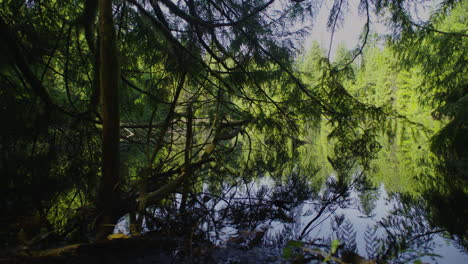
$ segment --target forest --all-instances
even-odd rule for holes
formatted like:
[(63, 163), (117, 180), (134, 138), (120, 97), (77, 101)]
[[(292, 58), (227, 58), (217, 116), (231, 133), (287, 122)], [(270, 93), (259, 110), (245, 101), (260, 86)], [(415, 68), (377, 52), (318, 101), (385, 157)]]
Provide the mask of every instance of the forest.
[[(468, 263), (468, 72), (466, 67), (468, 47), (468, 1), (349, 0), (0, 0), (0, 244), (0, 263), (440, 263)], [(316, 41), (305, 46), (306, 39), (326, 29), (334, 37), (354, 8), (364, 22), (356, 48), (350, 49), (341, 43), (332, 57), (331, 48)], [(322, 6), (329, 6), (327, 28), (319, 30), (313, 26)], [(375, 31), (376, 23), (386, 24), (386, 33)]]

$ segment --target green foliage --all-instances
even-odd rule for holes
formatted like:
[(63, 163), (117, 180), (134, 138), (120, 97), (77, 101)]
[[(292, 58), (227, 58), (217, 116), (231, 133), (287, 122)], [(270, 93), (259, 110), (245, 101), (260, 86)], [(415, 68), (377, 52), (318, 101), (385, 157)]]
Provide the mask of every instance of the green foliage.
[[(151, 1), (130, 0), (114, 2), (114, 16), (121, 73), (121, 178), (119, 185), (128, 204), (122, 205), (122, 214), (135, 211), (149, 193), (154, 193), (173, 183), (181, 182), (160, 199), (147, 205), (176, 204), (175, 193), (181, 193), (194, 207), (196, 194), (206, 190), (223, 198), (225, 186), (251, 182), (260, 176), (269, 175), (277, 182), (298, 174), (307, 179), (301, 192), (297, 192), (297, 200), (305, 199), (304, 191), (318, 193), (334, 170), (336, 177), (332, 185), (344, 192), (357, 171), (381, 170), (377, 177), (391, 191), (430, 191), (441, 175), (428, 173), (429, 163), (437, 158), (427, 154), (430, 148), (442, 159), (439, 170), (464, 176), (444, 179), (446, 183), (455, 182), (457, 187), (452, 189), (443, 184), (431, 201), (440, 203), (433, 215), (445, 214), (442, 208), (450, 198), (466, 195), (467, 124), (466, 41), (466, 1), (446, 1), (427, 25), (415, 26), (402, 1), (363, 1), (359, 10), (366, 11), (371, 3), (381, 15), (386, 9), (395, 27), (393, 49), (388, 45), (382, 48), (373, 42), (364, 48), (360, 62), (352, 61), (356, 54), (340, 46), (336, 60), (332, 62), (316, 42), (300, 61), (294, 61), (297, 51), (295, 44), (302, 40), (308, 30), (291, 31), (292, 25), (317, 13), (318, 1), (286, 1), (274, 6), (272, 1), (189, 1), (176, 4), (169, 0)], [(93, 210), (98, 182), (101, 176), (101, 110), (99, 106), (99, 73), (100, 59), (95, 9), (90, 1), (5, 1), (0, 2), (0, 23), (1, 29), (0, 50), (5, 59), (0, 62), (0, 120), (8, 126), (0, 130), (0, 195), (9, 223), (38, 214), (47, 217), (59, 234), (73, 233), (63, 227), (82, 221), (89, 225), (74, 228), (84, 233), (100, 213)], [(328, 25), (334, 30), (342, 19), (347, 1), (334, 1)], [(360, 197), (365, 212), (372, 211), (375, 193), (369, 192)], [(293, 257), (295, 250), (304, 245), (292, 242), (283, 251), (285, 259)], [(330, 256), (336, 252), (337, 243), (333, 242)], [(340, 241), (353, 236), (349, 234), (341, 236)], [(415, 186), (415, 178), (424, 184)], [(426, 141), (432, 137), (432, 146)]]
[(287, 245), (286, 246), (283, 250), (283, 257), (286, 259), (292, 259), (295, 257), (294, 252), (295, 249), (302, 247), (304, 243), (301, 241), (288, 241)]
[(434, 109), (432, 113), (433, 118), (444, 122), (445, 126), (432, 139), (431, 149), (446, 162), (445, 166), (447, 171), (454, 170), (466, 179), (466, 167), (460, 164), (466, 164), (467, 153), (463, 140), (466, 136), (466, 111), (467, 79), (468, 73), (466, 68), (467, 40), (465, 33), (467, 25), (466, 14), (467, 4), (464, 0), (456, 4), (447, 2), (443, 5), (451, 11), (443, 14), (434, 14), (426, 27), (418, 28), (417, 37), (403, 39), (395, 45), (405, 67), (418, 67), (422, 77), (422, 81), (417, 90), (421, 95), (422, 102), (430, 106)]

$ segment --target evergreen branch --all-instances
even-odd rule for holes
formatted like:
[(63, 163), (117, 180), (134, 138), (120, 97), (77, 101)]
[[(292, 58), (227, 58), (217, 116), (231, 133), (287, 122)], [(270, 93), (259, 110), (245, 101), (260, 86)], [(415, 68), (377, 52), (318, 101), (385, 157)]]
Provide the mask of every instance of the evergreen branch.
[(40, 98), (47, 108), (55, 108), (55, 104), (53, 103), (51, 98), (48, 92), (37, 77), (34, 74), (28, 65), (25, 57), (21, 51), (18, 44), (20, 42), (18, 38), (15, 33), (14, 33), (0, 16), (0, 32), (2, 36), (3, 41), (5, 42), (13, 57), (17, 66), (29, 84), (34, 93)]
[(235, 26), (240, 24), (264, 10), (274, 3), (275, 0), (271, 0), (264, 4), (253, 8), (253, 11), (246, 15), (242, 17), (236, 21), (225, 23), (216, 23), (212, 21), (206, 21), (197, 16), (192, 15), (187, 13), (178, 7), (175, 3), (170, 0), (160, 0), (170, 11), (184, 20), (190, 24), (195, 25), (200, 25), (209, 28), (223, 27), (230, 26)]
[[(339, 18), (339, 16), (341, 12), (341, 7), (344, 1), (345, 0), (340, 0), (340, 1), (337, 8), (339, 9), (336, 12), (335, 10), (336, 14), (335, 19), (333, 19), (333, 23), (331, 35), (330, 40), (329, 48), (327, 57), (330, 61), (330, 54), (332, 49), (332, 45), (335, 31), (336, 29), (336, 25)], [(334, 10), (334, 8), (331, 9)]]
[(435, 230), (421, 234), (418, 235), (411, 238), (407, 241), (408, 244), (420, 238), (431, 235), (439, 233), (445, 232), (448, 230), (441, 229), (437, 229), (439, 230)]
[(87, 112), (79, 113), (71, 111), (60, 106), (54, 103), (49, 93), (40, 80), (36, 76), (31, 69), (23, 53), (19, 47), (18, 43), (20, 43), (18, 36), (14, 33), (4, 21), (0, 16), (0, 32), (2, 36), (2, 39), (12, 54), (14, 62), (27, 82), (35, 95), (39, 97), (44, 104), (47, 109), (57, 110), (66, 114), (72, 117), (90, 121), (89, 119), (85, 118)]
[(369, 5), (367, 0), (365, 0), (364, 3), (365, 3), (366, 15), (367, 21), (366, 19), (365, 29), (366, 29), (363, 42), (360, 47), (358, 51), (353, 56), (350, 61), (347, 62), (342, 68), (338, 70), (338, 72), (344, 70), (354, 62), (359, 55), (361, 55), (367, 43), (368, 37), (370, 30), (370, 22)]
[(466, 34), (459, 32), (450, 32), (438, 30), (428, 26), (425, 26), (418, 24), (415, 22), (411, 20), (410, 19), (410, 23), (415, 26), (422, 29), (433, 32), (441, 34), (454, 36), (459, 37), (468, 37), (468, 34)]

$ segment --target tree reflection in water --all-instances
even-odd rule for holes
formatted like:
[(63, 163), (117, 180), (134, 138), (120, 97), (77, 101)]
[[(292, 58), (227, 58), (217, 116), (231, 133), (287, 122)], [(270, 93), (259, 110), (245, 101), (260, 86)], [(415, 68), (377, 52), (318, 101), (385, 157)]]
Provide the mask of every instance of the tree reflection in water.
[[(145, 230), (173, 235), (188, 236), (192, 242), (197, 239), (208, 241), (214, 245), (210, 255), (217, 261), (221, 263), (234, 263), (247, 261), (253, 263), (317, 263), (327, 261), (334, 264), (344, 260), (353, 263), (408, 263), (414, 261), (436, 262), (441, 257), (446, 261), (447, 254), (454, 252), (451, 261), (466, 261), (466, 249), (463, 237), (436, 223), (448, 223), (449, 219), (458, 222), (461, 216), (434, 214), (430, 203), (422, 197), (399, 193), (387, 194), (383, 186), (375, 187), (369, 180), (363, 170), (353, 174), (351, 180), (341, 180), (336, 174), (329, 177), (322, 189), (315, 190), (311, 186), (306, 175), (296, 172), (281, 180), (268, 177), (263, 177), (254, 182), (220, 183), (223, 191), (218, 193), (210, 192), (209, 184), (205, 184), (202, 192), (192, 196), (187, 211), (182, 215), (178, 209), (180, 200), (176, 197), (165, 207), (148, 211), (145, 221)], [(128, 223), (122, 221), (116, 229), (120, 232), (128, 232)], [(451, 241), (442, 245), (446, 241)]]

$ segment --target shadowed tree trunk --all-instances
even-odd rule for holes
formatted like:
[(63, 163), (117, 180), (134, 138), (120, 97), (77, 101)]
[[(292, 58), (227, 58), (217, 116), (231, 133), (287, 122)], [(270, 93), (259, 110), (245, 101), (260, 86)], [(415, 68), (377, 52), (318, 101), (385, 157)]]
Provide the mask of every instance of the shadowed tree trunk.
[(98, 206), (101, 214), (98, 221), (96, 239), (101, 240), (105, 239), (107, 235), (111, 233), (117, 220), (118, 216), (120, 196), (119, 188), (119, 89), (118, 85), (119, 75), (119, 68), (117, 58), (116, 38), (112, 14), (112, 0), (99, 0), (99, 11), (100, 57), (101, 61), (100, 68), (100, 81), (103, 127), (103, 139), (102, 176), (99, 187), (98, 198)]

